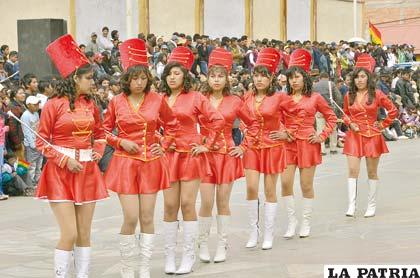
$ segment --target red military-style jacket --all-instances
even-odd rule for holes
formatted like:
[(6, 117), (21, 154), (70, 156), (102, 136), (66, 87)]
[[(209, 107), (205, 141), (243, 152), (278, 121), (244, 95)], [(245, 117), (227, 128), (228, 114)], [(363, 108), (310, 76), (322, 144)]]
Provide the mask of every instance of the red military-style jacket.
[[(175, 137), (178, 129), (178, 123), (176, 118), (163, 96), (160, 95), (155, 92), (150, 92), (145, 94), (143, 100), (136, 109), (130, 102), (126, 94), (121, 94), (113, 97), (108, 106), (104, 119), (104, 128), (106, 132), (106, 142), (115, 148), (114, 155), (145, 161), (150, 161), (158, 158), (161, 156), (154, 156), (151, 152), (151, 144), (160, 143), (166, 149), (175, 141)], [(139, 145), (140, 149), (139, 153), (135, 154), (130, 154), (121, 147), (120, 142), (124, 139), (132, 141)], [(158, 135), (157, 132), (161, 127), (163, 127), (163, 137)], [(116, 127), (118, 135), (111, 134)]]
[(373, 104), (368, 104), (368, 94), (366, 93), (363, 97), (361, 101), (355, 101), (350, 107), (348, 94), (345, 95), (344, 100), (344, 109), (345, 114), (344, 118), (344, 122), (348, 125), (351, 123), (356, 123), (360, 128), (359, 134), (365, 137), (372, 137), (381, 134), (381, 129), (375, 126), (374, 124), (377, 120), (378, 109), (382, 107), (386, 109), (388, 113), (386, 118), (381, 122), (382, 127), (385, 128), (389, 126), (394, 120), (398, 114), (398, 110), (392, 102), (382, 91), (376, 90), (376, 94), (375, 98), (372, 103)]
[[(74, 149), (93, 149), (102, 155), (105, 144), (105, 136), (100, 117), (99, 110), (93, 101), (85, 98), (84, 96), (79, 96), (74, 103), (75, 109), (71, 111), (68, 98), (64, 97), (59, 98), (57, 97), (50, 99), (43, 108), (41, 115), (38, 131), (39, 135), (53, 145)], [(50, 160), (55, 162), (59, 167), (63, 168), (66, 164), (68, 157), (49, 145), (39, 138), (37, 138), (36, 143), (37, 149)]]
[[(235, 146), (232, 136), (232, 130), (234, 121), (238, 118), (244, 123), (247, 130), (245, 138), (240, 146), (241, 148), (246, 149), (248, 145), (252, 145), (254, 143), (251, 143), (258, 134), (259, 126), (257, 120), (253, 117), (251, 112), (241, 99), (240, 97), (233, 95), (224, 96), (217, 108), (217, 111), (223, 116), (225, 123), (211, 151), (225, 154), (229, 153), (230, 149)], [(212, 131), (209, 127), (208, 121), (202, 116), (199, 117), (201, 128), (201, 132), (205, 137), (209, 137)]]
[(319, 93), (313, 93), (309, 96), (304, 96), (297, 102), (293, 100), (292, 96), (285, 93), (280, 94), (284, 96), (284, 100), (281, 105), (284, 112), (284, 122), (286, 130), (294, 137), (301, 140), (308, 140), (311, 135), (316, 133), (315, 126), (315, 116), (318, 111), (324, 116), (326, 123), (325, 127), (319, 136), (324, 140), (329, 136), (335, 127), (337, 121), (337, 117), (325, 99)]
[(207, 148), (212, 149), (214, 144), (218, 141), (218, 138), (224, 126), (225, 122), (222, 115), (214, 108), (206, 97), (198, 92), (192, 91), (187, 93), (181, 92), (177, 97), (171, 108), (179, 123), (179, 128), (175, 140), (176, 152), (190, 152), (192, 148), (192, 144), (203, 144), (203, 135), (198, 131), (199, 117), (206, 121), (206, 125), (209, 131), (205, 144)]

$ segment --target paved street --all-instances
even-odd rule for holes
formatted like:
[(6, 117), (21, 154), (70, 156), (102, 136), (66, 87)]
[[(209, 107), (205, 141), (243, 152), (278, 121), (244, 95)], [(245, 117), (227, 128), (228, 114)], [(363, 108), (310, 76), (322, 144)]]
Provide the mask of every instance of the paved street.
[[(380, 165), (380, 176), (379, 199), (376, 217), (369, 219), (362, 218), (367, 202), (367, 179), (364, 163), (359, 184), (358, 212), (356, 218), (349, 218), (344, 216), (347, 204), (345, 156), (340, 155), (326, 156), (323, 163), (317, 170), (315, 183), (316, 193), (312, 233), (311, 238), (286, 240), (281, 237), (286, 227), (285, 205), (280, 201), (277, 220), (275, 244), (272, 250), (264, 251), (260, 249), (248, 250), (244, 247), (247, 237), (247, 224), (245, 196), (245, 183), (243, 178), (235, 184), (231, 202), (232, 216), (229, 257), (227, 262), (220, 264), (205, 264), (197, 262), (192, 277), (214, 278), (223, 276), (231, 278), (264, 277), (284, 277), (301, 278), (322, 277), (324, 264), (418, 264), (420, 244), (420, 216), (419, 212), (420, 196), (420, 139), (388, 143), (392, 154), (385, 155)], [(0, 278), (52, 277), (53, 250), (58, 237), (58, 229), (48, 204), (28, 198), (20, 197), (0, 203)], [(121, 211), (117, 197), (113, 194), (110, 200), (98, 204), (93, 225), (93, 259), (91, 267), (91, 277), (119, 277), (119, 264), (118, 233), (122, 220)], [(163, 274), (164, 259), (162, 229), (163, 200), (160, 195), (156, 212), (156, 230), (158, 235), (153, 260), (152, 277), (170, 277)], [(216, 240), (216, 221), (214, 221), (211, 239), (211, 252), (214, 253)], [(301, 196), (297, 179), (295, 185), (299, 216), (300, 212)], [(179, 244), (178, 253), (180, 259), (181, 249)], [(178, 242), (182, 242), (181, 235)]]

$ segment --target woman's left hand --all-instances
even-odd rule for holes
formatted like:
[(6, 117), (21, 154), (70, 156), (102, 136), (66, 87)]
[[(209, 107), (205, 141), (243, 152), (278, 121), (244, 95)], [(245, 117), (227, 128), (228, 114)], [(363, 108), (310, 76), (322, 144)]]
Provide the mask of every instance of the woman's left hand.
[(192, 155), (195, 156), (200, 155), (198, 154), (204, 153), (209, 151), (208, 148), (203, 145), (198, 144), (194, 143), (190, 145), (192, 146), (191, 152), (192, 150)]
[(103, 157), (97, 152), (93, 151), (92, 154), (92, 160), (96, 162), (97, 161), (98, 161)]
[(157, 143), (155, 143), (151, 145), (151, 151), (152, 155), (157, 156), (162, 156), (164, 153), (164, 151), (161, 145)]
[(380, 130), (383, 130), (384, 128), (382, 124), (383, 123), (379, 121), (375, 121), (374, 126)]
[(235, 157), (240, 157), (242, 156), (244, 152), (242, 148), (238, 146), (234, 146), (236, 147), (231, 147), (230, 150), (229, 155)]
[(317, 134), (313, 133), (315, 134), (311, 134), (309, 137), (309, 138), (308, 142), (312, 144), (322, 143), (323, 141), (321, 137)]

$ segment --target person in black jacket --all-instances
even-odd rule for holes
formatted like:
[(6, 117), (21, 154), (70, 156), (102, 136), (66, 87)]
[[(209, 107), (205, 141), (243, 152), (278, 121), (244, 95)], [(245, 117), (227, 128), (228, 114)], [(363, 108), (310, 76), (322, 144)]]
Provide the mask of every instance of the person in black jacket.
[(400, 96), (401, 96), (401, 100), (404, 107), (410, 106), (414, 106), (415, 104), (415, 100), (413, 91), (412, 86), (410, 82), (411, 76), (411, 70), (409, 69), (403, 69), (402, 73), (401, 78), (397, 81), (394, 93)]

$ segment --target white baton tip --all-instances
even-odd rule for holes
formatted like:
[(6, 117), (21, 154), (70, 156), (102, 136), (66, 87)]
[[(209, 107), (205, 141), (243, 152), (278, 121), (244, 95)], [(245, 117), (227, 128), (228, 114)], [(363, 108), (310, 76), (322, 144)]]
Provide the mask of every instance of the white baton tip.
[(9, 110), (7, 113), (9, 116), (14, 116), (13, 112)]

